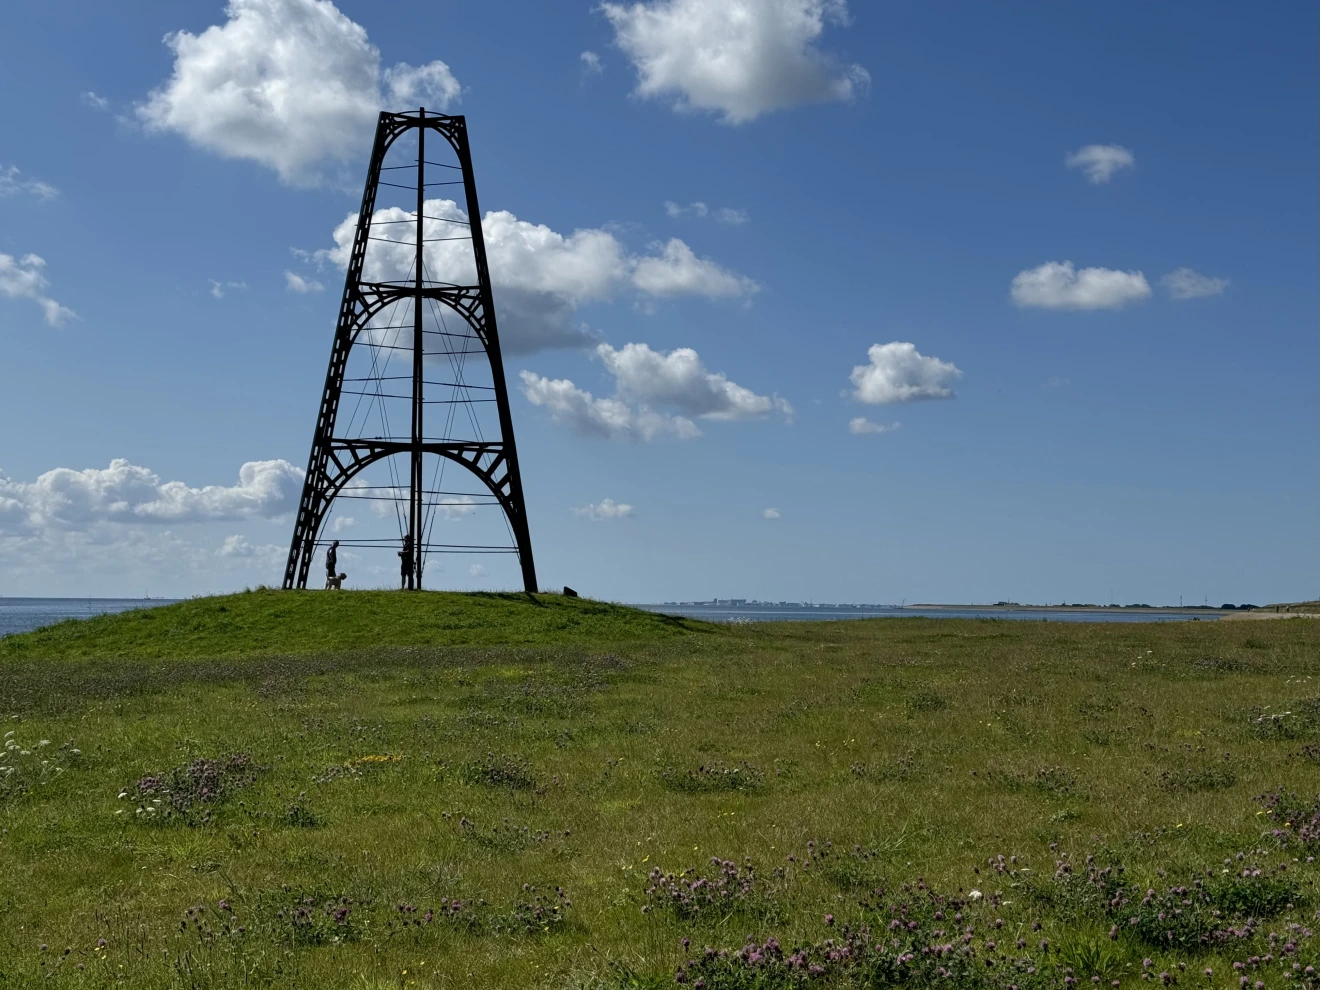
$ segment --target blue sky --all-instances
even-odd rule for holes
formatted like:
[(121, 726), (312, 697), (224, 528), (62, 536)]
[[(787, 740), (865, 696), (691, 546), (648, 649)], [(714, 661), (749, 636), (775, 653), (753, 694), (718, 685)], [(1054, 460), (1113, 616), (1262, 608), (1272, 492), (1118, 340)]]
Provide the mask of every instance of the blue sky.
[[(1282, 601), (1317, 594), (1317, 16), (1314, 4), (979, 4), (756, 0), (659, 0), (638, 4), (211, 1), (29, 4), (7, 11), (0, 51), (0, 595), (187, 595), (279, 581), (342, 289), (334, 232), (357, 207), (376, 108), (429, 107), (467, 115), (482, 207), (504, 224), (488, 241), (540, 582), (632, 602), (731, 596), (824, 601)], [(512, 561), (451, 559), (429, 573), (432, 587), (517, 586)], [(385, 584), (393, 569), (386, 555), (349, 558), (350, 587)], [(458, 517), (452, 533), (479, 532), (476, 518)]]

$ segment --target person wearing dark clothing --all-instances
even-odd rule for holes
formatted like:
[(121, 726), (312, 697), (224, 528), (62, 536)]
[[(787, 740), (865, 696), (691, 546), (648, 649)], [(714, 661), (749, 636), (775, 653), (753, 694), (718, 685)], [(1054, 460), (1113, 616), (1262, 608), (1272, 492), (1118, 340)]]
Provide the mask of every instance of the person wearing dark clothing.
[(402, 549), (398, 553), (401, 560), (401, 590), (412, 590), (414, 586), (414, 552), (412, 535), (408, 533), (403, 536)]
[(337, 575), (337, 548), (340, 541), (334, 540), (327, 550), (325, 562), (327, 577), (333, 577)]

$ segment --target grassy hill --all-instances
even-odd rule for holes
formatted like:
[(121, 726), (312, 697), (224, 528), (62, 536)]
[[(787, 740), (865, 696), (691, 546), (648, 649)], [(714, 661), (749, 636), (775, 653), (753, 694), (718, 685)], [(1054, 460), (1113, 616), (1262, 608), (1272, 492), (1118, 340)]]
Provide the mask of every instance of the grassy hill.
[(696, 630), (712, 631), (708, 624), (590, 600), (515, 593), (470, 593), (362, 591), (279, 591), (263, 589), (234, 595), (200, 598), (170, 605), (64, 622), (0, 640), (0, 661), (21, 659), (189, 659), (284, 654), (306, 654), (389, 645), (394, 647), (549, 643), (554, 642), (656, 640)]
[(1320, 837), (1320, 710), (1315, 669), (1320, 623), (1071, 623), (913, 618), (714, 627), (583, 601), (502, 596), (259, 592), (86, 621), (0, 643), (0, 987), (598, 990), (702, 986), (707, 990), (847, 990), (888, 986), (1040, 990), (1073, 984), (1209, 987), (1315, 988)]

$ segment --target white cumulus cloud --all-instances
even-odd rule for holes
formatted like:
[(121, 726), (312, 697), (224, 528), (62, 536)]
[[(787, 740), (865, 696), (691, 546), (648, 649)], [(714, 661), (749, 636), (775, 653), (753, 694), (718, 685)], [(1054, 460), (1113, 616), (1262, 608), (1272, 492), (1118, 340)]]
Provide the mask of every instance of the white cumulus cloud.
[(415, 67), (401, 62), (383, 71), (382, 78), (389, 102), (389, 109), (396, 110), (408, 109), (428, 105), (434, 109), (443, 110), (460, 100), (461, 86), (453, 75), (447, 64), (441, 61), (433, 61), (424, 65)]
[[(896, 341), (884, 344), (874, 344), (868, 350), (869, 363), (853, 367), (850, 377), (853, 387), (852, 397), (866, 404), (887, 404), (926, 399), (954, 398), (953, 383), (963, 377), (963, 372), (952, 363), (920, 354), (913, 343)], [(852, 432), (877, 432), (853, 428)]]
[(1143, 301), (1151, 296), (1151, 289), (1143, 273), (1139, 271), (1123, 271), (1094, 267), (1077, 270), (1070, 261), (1044, 263), (1036, 268), (1020, 272), (1012, 281), (1011, 298), (1018, 306), (1057, 309), (1089, 310), (1094, 309), (1118, 309), (1131, 302)]
[(626, 503), (619, 503), (610, 498), (606, 498), (597, 503), (588, 503), (587, 505), (573, 508), (573, 513), (581, 517), (595, 521), (625, 518), (633, 515), (634, 507)]
[(24, 176), (16, 166), (0, 166), (0, 198), (11, 196), (28, 196), (40, 200), (51, 199), (58, 195), (58, 190), (53, 186), (43, 181)]
[(1068, 167), (1082, 170), (1091, 184), (1105, 184), (1118, 170), (1135, 167), (1135, 158), (1131, 151), (1119, 145), (1089, 145), (1065, 156), (1065, 163)]
[(579, 62), (584, 79), (589, 76), (598, 75), (602, 73), (604, 69), (603, 63), (598, 54), (589, 50), (580, 53), (579, 58)]
[(296, 293), (305, 294), (323, 291), (324, 286), (320, 281), (302, 276), (289, 270), (285, 270), (286, 289)]
[(647, 406), (669, 407), (687, 417), (717, 420), (742, 420), (760, 418), (777, 411), (789, 418), (793, 413), (791, 405), (781, 397), (759, 395), (744, 387), (730, 381), (724, 373), (711, 373), (705, 367), (696, 351), (690, 348), (678, 348), (667, 353), (653, 350), (644, 343), (630, 343), (617, 350), (606, 344), (597, 345), (596, 354), (616, 380), (618, 397)]
[(1184, 300), (1222, 294), (1231, 282), (1226, 278), (1204, 276), (1188, 267), (1183, 267), (1161, 277), (1161, 282), (1174, 300)]
[(777, 520), (781, 518), (781, 514), (779, 508), (764, 508), (761, 514), (763, 519), (770, 520)]
[(236, 534), (226, 537), (216, 552), (218, 557), (255, 561), (270, 566), (284, 562), (289, 548), (271, 544), (255, 545), (243, 535)]
[(74, 312), (45, 294), (50, 285), (44, 274), (46, 262), (39, 255), (27, 254), (20, 259), (8, 254), (0, 253), (0, 295), (12, 298), (28, 299), (42, 307), (45, 322), (52, 326), (59, 326), (75, 316)]
[(192, 487), (180, 481), (163, 482), (155, 472), (117, 457), (104, 469), (53, 468), (31, 482), (16, 481), (0, 473), (0, 529), (80, 529), (96, 523), (183, 523), (278, 517), (296, 508), (304, 472), (285, 460), (250, 461), (240, 467), (237, 485)]
[(680, 348), (667, 353), (656, 351), (644, 344), (630, 343), (619, 349), (601, 343), (595, 353), (615, 379), (615, 395), (598, 398), (566, 379), (548, 379), (528, 371), (521, 372), (524, 393), (532, 404), (546, 409), (552, 420), (585, 435), (648, 441), (664, 438), (687, 439), (702, 435), (694, 419), (734, 421), (761, 418), (776, 412), (791, 420), (793, 407), (779, 396), (761, 396), (731, 381), (722, 373), (710, 373), (692, 348)]
[[(482, 226), (504, 348), (510, 353), (528, 353), (547, 348), (585, 346), (595, 338), (574, 319), (576, 308), (630, 291), (657, 298), (693, 295), (708, 298), (748, 298), (760, 288), (753, 280), (727, 270), (712, 260), (696, 256), (682, 240), (673, 239), (651, 255), (635, 255), (611, 232), (597, 228), (578, 229), (567, 235), (518, 218), (508, 211), (490, 211), (484, 216)], [(477, 276), (468, 240), (440, 240), (466, 228), (467, 214), (452, 200), (442, 199), (425, 202), (423, 234), (428, 277), (461, 284), (473, 284)], [(395, 207), (376, 211), (364, 267), (367, 281), (407, 278), (415, 257), (415, 224), (405, 222), (412, 214)], [(317, 258), (347, 268), (357, 225), (357, 214), (349, 214), (333, 233), (335, 247), (315, 253)]]
[(869, 74), (859, 65), (846, 63), (818, 48), (826, 24), (845, 25), (849, 22), (845, 0), (652, 0), (644, 3), (603, 3), (599, 8), (614, 28), (616, 44), (629, 56), (638, 75), (637, 96), (672, 99), (675, 109), (713, 111), (729, 124), (745, 123), (771, 111), (808, 103), (851, 100), (869, 85)]
[(423, 103), (442, 112), (458, 99), (461, 88), (446, 65), (438, 60), (416, 68), (403, 62), (382, 71), (380, 52), (370, 41), (364, 28), (344, 15), (330, 0), (229, 0), (225, 8), (226, 21), (195, 35), (182, 29), (163, 39), (175, 56), (173, 74), (135, 109), (147, 130), (176, 132), (195, 145), (223, 156), (251, 160), (275, 170), (287, 184), (311, 185), (323, 180), (322, 165), (363, 159), (381, 108), (401, 109)]
[(648, 442), (658, 439), (687, 439), (700, 436), (700, 431), (691, 420), (683, 417), (658, 413), (648, 409), (635, 409), (617, 398), (598, 398), (566, 379), (550, 379), (523, 369), (520, 373), (524, 395), (533, 405), (544, 408), (554, 422), (567, 426), (582, 435), (591, 435), (614, 439), (634, 439)]
[(862, 435), (881, 434), (895, 431), (901, 428), (901, 423), (895, 422), (888, 424), (877, 423), (865, 417), (854, 417), (849, 422), (849, 433), (856, 435)]
[(658, 297), (685, 295), (695, 295), (710, 298), (746, 298), (758, 291), (758, 285), (753, 280), (729, 271), (711, 260), (697, 257), (688, 245), (680, 239), (672, 238), (662, 246), (659, 254), (641, 257), (636, 260), (633, 273), (633, 282), (642, 292)]

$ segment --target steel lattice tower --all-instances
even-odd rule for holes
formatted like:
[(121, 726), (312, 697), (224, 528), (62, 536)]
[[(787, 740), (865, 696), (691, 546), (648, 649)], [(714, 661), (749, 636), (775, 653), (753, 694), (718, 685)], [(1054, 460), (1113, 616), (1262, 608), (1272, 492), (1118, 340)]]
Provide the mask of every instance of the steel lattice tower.
[[(424, 110), (380, 114), (345, 279), (344, 290), (303, 489), (289, 551), (283, 587), (303, 589), (333, 501), (338, 497), (393, 501), (400, 528), (413, 535), (413, 566), (419, 589), (427, 553), (468, 551), (517, 553), (526, 592), (536, 592), (537, 584), (465, 120), (463, 116), (430, 115)], [(485, 503), (500, 506), (514, 545), (473, 547), (431, 541), (436, 509), (471, 504), (440, 496), (464, 494), (427, 488), (422, 462), (432, 456), (442, 481), (444, 464), (458, 464), (480, 480)], [(380, 436), (352, 435), (358, 409), (340, 423), (348, 364), (355, 351), (370, 351), (370, 375), (348, 381), (362, 386), (347, 392), (382, 406)], [(368, 279), (371, 242), (413, 251), (409, 279)], [(474, 284), (454, 284), (427, 254), (428, 244), (442, 242), (450, 255), (470, 241), (471, 257), (464, 257), (464, 271), (475, 271)], [(393, 476), (396, 458), (408, 460), (406, 493), (400, 471), (393, 487), (366, 486), (353, 480), (367, 467), (388, 460)], [(427, 186), (462, 186), (466, 220), (451, 201), (437, 201), (452, 209), (449, 216), (427, 216)], [(376, 211), (380, 186), (415, 190), (415, 210)], [(383, 411), (387, 400), (408, 400), (411, 410), (409, 434), (394, 435)], [(400, 137), (416, 132), (416, 164), (385, 165), (387, 153)], [(464, 361), (467, 354), (481, 355), (489, 362), (490, 386), (467, 383)], [(472, 411), (476, 402), (495, 403), (499, 437), (486, 437)], [(448, 165), (426, 160), (427, 136), (446, 141), (458, 164)], [(450, 409), (442, 436), (426, 434), (428, 404)], [(471, 438), (454, 438), (454, 409), (465, 404), (476, 435)], [(382, 170), (415, 170), (415, 187), (382, 180)], [(410, 360), (409, 374), (387, 375), (388, 363), (400, 351)], [(427, 370), (449, 360), (452, 381), (427, 381)], [(453, 399), (427, 399), (427, 386), (452, 388)], [(445, 312), (459, 316), (466, 331), (452, 332), (443, 317)], [(405, 380), (412, 384), (408, 394), (399, 394), (386, 383)], [(427, 224), (444, 224), (443, 236), (427, 237)], [(429, 165), (446, 180), (426, 182)], [(444, 350), (427, 350), (427, 339), (443, 341)], [(472, 399), (472, 389), (481, 389), (488, 398)], [(375, 540), (354, 544), (361, 546), (390, 542)], [(412, 244), (403, 233), (412, 225)], [(427, 330), (428, 306), (434, 328)]]

